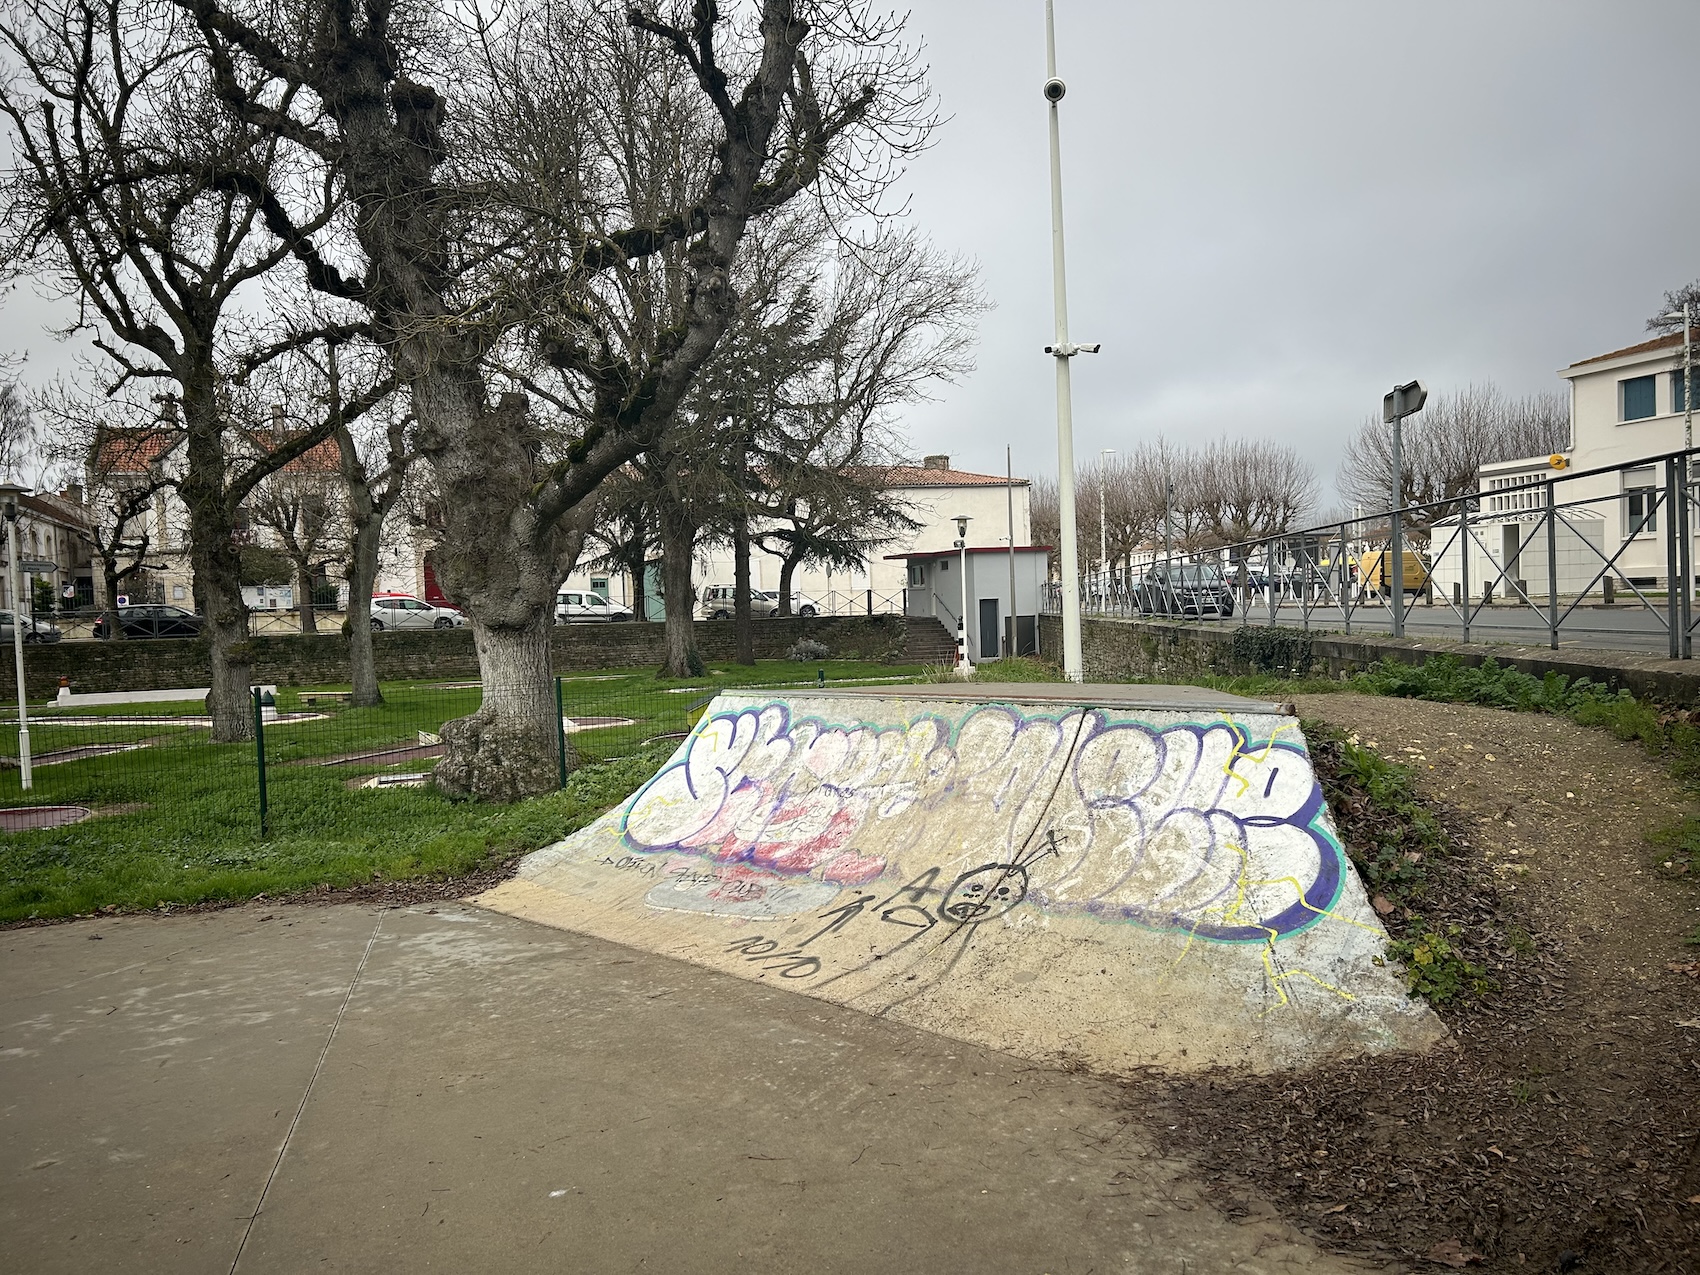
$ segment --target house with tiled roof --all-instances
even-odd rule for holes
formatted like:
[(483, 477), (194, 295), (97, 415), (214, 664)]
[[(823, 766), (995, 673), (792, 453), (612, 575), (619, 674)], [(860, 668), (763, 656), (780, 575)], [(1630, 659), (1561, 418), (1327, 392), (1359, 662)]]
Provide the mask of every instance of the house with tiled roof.
[[(184, 434), (182, 429), (171, 424), (104, 431), (97, 454), (91, 457), (85, 475), (90, 517), (109, 516), (113, 497), (162, 475), (172, 480), (182, 477)], [(174, 487), (166, 486), (155, 493), (149, 511), (133, 520), (123, 538), (136, 541), (146, 533), (148, 568), (130, 580), (127, 596), (133, 601), (164, 602), (194, 608), (187, 511)], [(277, 471), (284, 479), (324, 485), (327, 502), (341, 501), (340, 454), (334, 439), (316, 443)], [(246, 429), (237, 436), (237, 452), (245, 450), (250, 458), (261, 456), (298, 437), (285, 424), (282, 408), (274, 408), (271, 429)], [(244, 595), (251, 609), (284, 611), (294, 607), (293, 584), (244, 586)], [(242, 542), (278, 547), (275, 534), (253, 520), (246, 509), (238, 512), (236, 536)], [(240, 455), (233, 457), (233, 466), (241, 463)]]

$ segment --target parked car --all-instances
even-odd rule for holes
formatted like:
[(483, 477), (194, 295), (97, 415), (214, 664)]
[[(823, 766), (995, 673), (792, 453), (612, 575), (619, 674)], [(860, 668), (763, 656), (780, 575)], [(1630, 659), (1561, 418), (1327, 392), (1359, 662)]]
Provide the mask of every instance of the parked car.
[(373, 631), (404, 629), (445, 629), (465, 625), (467, 619), (458, 609), (433, 605), (410, 595), (400, 594), (380, 594), (373, 597), (370, 610)]
[[(735, 614), (735, 587), (730, 585), (705, 585), (701, 592), (701, 599), (698, 610), (699, 617), (705, 619), (731, 619)], [(750, 593), (751, 613), (757, 617), (771, 616), (777, 610), (778, 598), (777, 592), (751, 589)]]
[[(45, 620), (24, 617), (22, 622), (23, 628), (23, 641), (27, 644), (53, 643), (61, 640), (62, 634), (58, 627)], [(0, 612), (0, 646), (10, 647), (15, 641), (13, 616), (11, 612)]]
[(594, 592), (572, 590), (557, 593), (554, 615), (557, 623), (593, 621), (611, 622), (632, 620), (634, 616), (631, 610)]
[[(698, 612), (700, 619), (729, 619), (735, 615), (735, 587), (730, 585), (709, 585), (703, 587)], [(752, 588), (750, 592), (751, 610), (755, 617), (770, 617), (779, 614), (779, 591)], [(791, 601), (791, 615), (810, 617), (820, 613), (820, 604), (815, 599), (793, 590)]]
[[(140, 604), (117, 607), (118, 625), (125, 639), (170, 638), (191, 638), (201, 635), (203, 618), (180, 607), (167, 604)], [(110, 636), (107, 626), (107, 616), (103, 613), (94, 626), (93, 637), (105, 639)]]
[(1160, 565), (1153, 568), (1137, 587), (1136, 598), (1141, 612), (1155, 614), (1225, 618), (1233, 615), (1235, 607), (1233, 590), (1215, 565)]

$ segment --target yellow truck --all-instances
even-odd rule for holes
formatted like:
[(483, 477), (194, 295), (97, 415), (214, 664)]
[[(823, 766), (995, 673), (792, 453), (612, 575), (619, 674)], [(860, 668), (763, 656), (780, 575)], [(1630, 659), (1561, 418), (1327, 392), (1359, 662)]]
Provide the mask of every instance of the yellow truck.
[[(1389, 550), (1373, 550), (1362, 555), (1359, 561), (1359, 578), (1365, 588), (1388, 592), (1392, 585), (1392, 556)], [(1406, 593), (1422, 592), (1429, 580), (1428, 568), (1414, 551), (1404, 550), (1402, 557), (1402, 586)]]

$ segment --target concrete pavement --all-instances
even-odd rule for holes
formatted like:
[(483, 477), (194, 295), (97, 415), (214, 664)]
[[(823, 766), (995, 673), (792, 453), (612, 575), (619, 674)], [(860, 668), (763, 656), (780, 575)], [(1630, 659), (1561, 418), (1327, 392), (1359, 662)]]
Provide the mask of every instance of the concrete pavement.
[(763, 985), (460, 904), (382, 911), (368, 907), (251, 907), (195, 916), (88, 921), (0, 934), (0, 1220), (8, 1269), (23, 1271), (535, 1270), (539, 1271), (1332, 1272), (1359, 1268), (1318, 1254), (1272, 1220), (1235, 1225), (1204, 1202), (1179, 1165), (1156, 1158), (1120, 1109), (1118, 1089)]

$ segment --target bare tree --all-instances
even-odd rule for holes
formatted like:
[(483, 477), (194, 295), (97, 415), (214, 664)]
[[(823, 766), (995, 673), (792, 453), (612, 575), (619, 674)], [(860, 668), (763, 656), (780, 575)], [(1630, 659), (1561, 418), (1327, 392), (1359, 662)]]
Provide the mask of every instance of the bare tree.
[[(182, 424), (184, 470), (176, 486), (188, 511), (195, 590), (211, 655), (209, 706), (215, 740), (230, 741), (250, 737), (248, 618), (234, 533), (239, 509), (255, 485), (318, 441), (306, 435), (253, 463), (232, 462), (232, 424), (223, 400), (231, 368), (229, 321), (238, 293), (288, 258), (290, 248), (258, 232), (259, 212), (244, 191), (282, 182), (275, 142), (223, 115), (211, 102), (193, 28), (164, 0), (17, 0), (0, 21), (0, 36), (18, 69), (0, 85), (0, 114), (9, 124), (16, 165), (5, 182), (5, 259), (79, 299), (79, 326), (95, 330), (94, 344), (113, 362), (115, 390), (134, 380), (168, 384)], [(321, 205), (299, 217), (303, 234), (313, 235), (329, 221), (330, 211)]]
[(143, 394), (142, 383), (133, 382), (111, 398), (90, 388), (98, 370), (85, 364), (74, 380), (58, 379), (36, 396), (36, 410), (46, 427), (45, 459), (83, 489), (92, 553), (101, 568), (97, 597), (106, 637), (119, 641), (125, 636), (117, 614), (117, 601), (124, 582), (140, 575), (154, 546), (152, 518), (156, 505), (173, 486), (166, 460), (184, 439), (174, 413)]
[[(1568, 407), (1562, 396), (1551, 392), (1513, 401), (1490, 383), (1431, 397), (1423, 413), (1408, 419), (1403, 426), (1402, 505), (1451, 502), (1478, 489), (1480, 469), (1484, 464), (1559, 451), (1569, 443)], [(1346, 446), (1339, 474), (1340, 491), (1368, 511), (1387, 510), (1392, 496), (1392, 427), (1377, 418), (1369, 418)], [(1449, 503), (1412, 518), (1406, 524), (1418, 532), (1453, 509)]]
[[(317, 633), (314, 589), (327, 568), (347, 561), (349, 533), (346, 516), (346, 497), (337, 445), (332, 437), (322, 442), (257, 484), (247, 506), (250, 525), (268, 531), (293, 568), (295, 598), (301, 633)], [(303, 426), (288, 427), (281, 406), (273, 412), (273, 445), (285, 445)]]
[[(890, 176), (890, 160), (922, 144), (933, 118), (916, 57), (864, 0), (765, 0), (734, 22), (714, 2), (675, 0), (630, 10), (619, 41), (592, 0), (509, 10), (462, 40), (441, 11), (403, 11), (387, 0), (355, 6), (275, 6), (260, 0), (184, 0), (214, 48), (223, 99), (244, 119), (307, 157), (349, 202), (351, 241), (337, 258), (291, 218), (289, 192), (270, 184), (257, 193), (273, 232), (299, 257), (315, 287), (363, 306), (411, 392), (419, 445), (444, 499), (440, 574), (473, 623), (485, 691), (479, 712), (446, 726), (437, 782), (446, 792), (509, 800), (554, 786), (557, 752), (548, 640), (554, 590), (582, 538), (585, 507), (607, 475), (657, 442), (735, 314), (735, 263), (747, 227), (814, 187), (865, 204)], [(500, 393), (488, 374), (491, 352), (523, 329), (571, 389), (580, 424), (554, 448), (522, 395)], [(678, 248), (685, 258), (683, 320), (654, 330), (620, 327), (605, 278), (645, 258)], [(627, 202), (622, 165), (657, 161), (703, 175), (677, 204), (651, 214)], [(629, 121), (674, 103), (707, 126), (676, 139), (692, 152), (652, 153)], [(677, 75), (631, 51), (665, 52)]]
[(376, 673), (370, 613), (384, 523), (403, 497), (416, 455), (409, 440), (411, 417), (394, 404), (382, 415), (378, 431), (369, 429), (366, 441), (356, 439), (351, 421), (339, 414), (333, 435), (339, 454), (341, 472), (347, 495), (350, 541), (346, 575), (349, 592), (347, 617), (354, 705), (370, 707), (383, 703)]
[(1232, 544), (1280, 534), (1294, 529), (1314, 507), (1318, 480), (1309, 465), (1292, 448), (1266, 440), (1234, 439), (1211, 441), (1190, 460), (1189, 468), (1195, 472), (1194, 495), (1199, 502), (1204, 532), (1218, 544)]
[(1680, 332), (1682, 328), (1681, 315), (1686, 304), (1700, 327), (1700, 279), (1682, 287), (1665, 293), (1663, 304), (1657, 312), (1647, 320), (1646, 329), (1660, 333)]
[(27, 400), (17, 375), (20, 360), (13, 356), (0, 356), (0, 471), (10, 476), (17, 473), (34, 441), (33, 423)]

